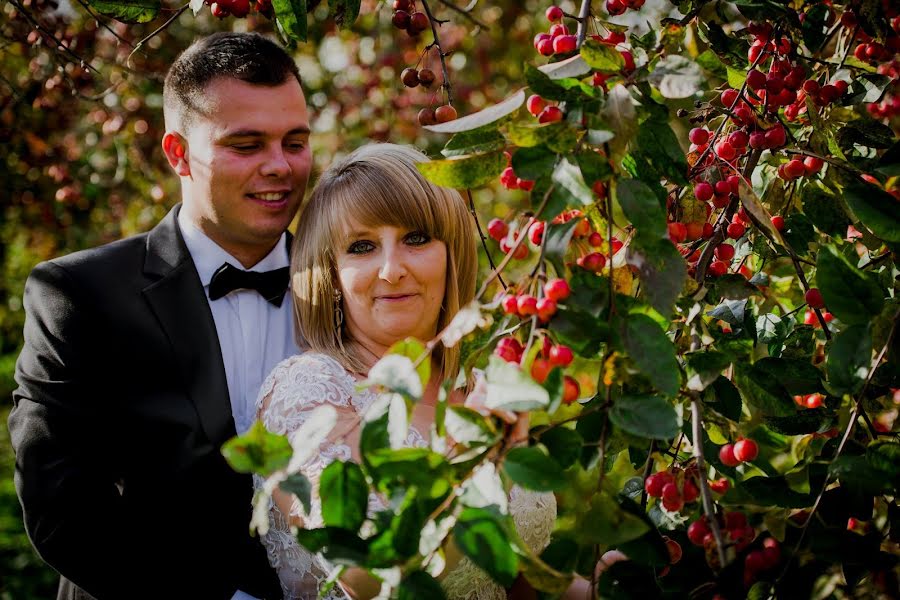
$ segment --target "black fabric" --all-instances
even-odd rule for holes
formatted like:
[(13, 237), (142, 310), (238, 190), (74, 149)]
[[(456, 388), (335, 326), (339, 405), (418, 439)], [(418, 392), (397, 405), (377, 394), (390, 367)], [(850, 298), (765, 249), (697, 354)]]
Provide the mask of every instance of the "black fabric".
[(59, 599), (229, 599), (238, 588), (259, 598), (280, 599), (282, 595), (277, 577), (258, 538), (249, 535), (253, 493), (251, 476), (233, 471), (222, 456), (221, 447), (235, 432), (220, 345), (204, 289), (177, 226), (177, 206), (152, 232), (40, 264), (26, 282), (24, 346), (18, 360), (9, 429), (16, 460), (15, 481), (28, 534), (41, 557), (62, 575)]
[(245, 271), (237, 268), (228, 263), (224, 263), (212, 276), (209, 287), (209, 298), (214, 301), (223, 297), (234, 290), (243, 289), (255, 290), (266, 300), (276, 306), (280, 307), (288, 286), (289, 276), (289, 266), (265, 272)]

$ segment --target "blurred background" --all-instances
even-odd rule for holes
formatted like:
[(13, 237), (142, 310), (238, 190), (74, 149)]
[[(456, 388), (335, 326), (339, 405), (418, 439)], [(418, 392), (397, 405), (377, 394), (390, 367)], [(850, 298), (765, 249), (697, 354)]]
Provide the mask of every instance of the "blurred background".
[[(195, 15), (180, 4), (163, 3), (163, 12), (151, 23), (126, 25), (95, 14), (83, 0), (8, 0), (0, 10), (0, 274), (0, 504), (0, 600), (55, 597), (56, 576), (33, 552), (25, 534), (12, 479), (14, 465), (6, 424), (14, 382), (14, 364), (21, 345), (23, 321), (22, 296), (26, 276), (37, 262), (149, 230), (179, 199), (178, 180), (169, 170), (161, 151), (163, 77), (172, 60), (197, 37), (219, 30), (251, 30), (275, 36), (272, 22), (254, 13), (245, 19), (215, 19), (206, 5)], [(408, 66), (430, 66), (440, 76), (440, 62), (429, 31), (415, 38), (391, 26), (391, 2), (363, 0), (359, 19), (348, 29), (339, 29), (327, 18), (327, 6), (319, 6), (309, 15), (309, 41), (292, 49), (302, 74), (313, 125), (312, 143), (317, 170), (369, 140), (412, 143), (436, 157), (448, 136), (427, 133), (415, 120), (420, 108), (447, 103), (440, 92), (405, 88), (400, 81), (400, 72)], [(454, 104), (462, 116), (501, 100), (522, 83), (524, 62), (546, 62), (532, 48), (534, 34), (547, 30), (546, 0), (428, 0), (436, 18), (448, 20), (439, 29), (440, 44), (446, 53)], [(495, 216), (505, 217), (527, 200), (523, 192), (505, 190), (499, 184), (474, 193), (482, 223)], [(672, 9), (672, 3), (656, 0), (624, 17), (641, 30)], [(558, 3), (568, 13), (578, 12), (573, 0)], [(172, 17), (169, 27), (149, 37)]]

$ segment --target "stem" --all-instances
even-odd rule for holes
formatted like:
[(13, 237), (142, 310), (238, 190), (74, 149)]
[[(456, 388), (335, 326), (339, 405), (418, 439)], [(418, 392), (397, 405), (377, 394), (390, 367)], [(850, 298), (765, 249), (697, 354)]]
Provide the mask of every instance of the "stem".
[[(490, 252), (487, 245), (486, 238), (481, 227), (478, 215), (475, 208), (473, 195), (470, 189), (466, 188), (466, 192), (469, 203), (469, 210), (472, 215), (486, 255), (488, 259), (491, 269), (494, 270), (495, 266)], [(498, 279), (501, 285), (505, 290), (507, 287), (500, 274), (498, 274)]]
[[(655, 449), (655, 440), (651, 440), (648, 456), (645, 465), (643, 475), (643, 481), (646, 481), (651, 474), (653, 466), (653, 461), (652, 456)], [(641, 493), (641, 506), (644, 511), (646, 509), (648, 498), (645, 486)]]
[(429, 6), (427, 0), (422, 0), (422, 4), (427, 16), (428, 16), (434, 40), (433, 44), (437, 47), (441, 65), (443, 78), (442, 86), (446, 92), (448, 105), (452, 105), (452, 93), (450, 80), (445, 58), (446, 54), (442, 48), (435, 24), (439, 22), (433, 15)]
[(436, 0), (441, 4), (460, 14), (465, 18), (474, 24), (485, 29), (489, 29), (490, 27), (477, 19), (471, 14), (471, 10), (478, 1), (474, 0), (467, 8), (462, 8), (457, 6), (448, 0)]
[(158, 28), (141, 40), (136, 44), (126, 60), (126, 64), (130, 66), (131, 59), (135, 53), (142, 48), (145, 43), (167, 28), (167, 27), (190, 7), (190, 2), (181, 7)]
[(693, 394), (691, 399), (692, 413), (692, 429), (694, 454), (700, 475), (699, 480), (703, 508), (716, 543), (720, 564), (720, 568), (725, 566), (725, 558), (724, 543), (715, 512), (715, 507), (708, 484), (702, 444), (702, 424), (699, 399)]
[(590, 0), (582, 0), (582, 2), (577, 19), (578, 25), (576, 34), (577, 38), (576, 48), (580, 48), (585, 40), (587, 32), (587, 20), (590, 13)]

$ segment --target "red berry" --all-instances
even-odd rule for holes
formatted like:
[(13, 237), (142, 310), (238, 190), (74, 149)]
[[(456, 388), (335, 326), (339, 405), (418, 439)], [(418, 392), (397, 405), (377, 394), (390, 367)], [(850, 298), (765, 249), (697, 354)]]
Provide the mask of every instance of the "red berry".
[(550, 320), (557, 310), (556, 302), (548, 298), (543, 298), (538, 300), (536, 306), (538, 318), (543, 322), (546, 322)]
[(549, 361), (555, 366), (563, 367), (564, 368), (570, 365), (574, 359), (574, 353), (568, 346), (562, 345), (558, 345), (551, 348), (549, 354)]
[(502, 299), (501, 304), (502, 308), (505, 314), (514, 315), (518, 315), (518, 300), (516, 296), (512, 295), (507, 295)]
[(777, 215), (772, 217), (771, 218), (771, 222), (774, 228), (779, 231), (783, 231), (785, 224), (785, 219), (781, 216)]
[(562, 110), (556, 106), (548, 106), (539, 114), (538, 119), (540, 123), (550, 123), (560, 121), (563, 117)]
[(687, 230), (685, 224), (678, 222), (672, 222), (667, 225), (668, 233), (670, 240), (674, 243), (681, 243), (687, 238)]
[(536, 49), (541, 55), (546, 56), (551, 56), (554, 54), (553, 41), (549, 36), (539, 41), (536, 45)]
[(576, 49), (577, 43), (577, 38), (573, 35), (561, 35), (553, 39), (553, 49), (556, 54), (567, 54), (572, 52)]
[(786, 132), (781, 125), (778, 125), (766, 131), (765, 135), (766, 147), (769, 148), (780, 148), (785, 144), (787, 139)]
[(689, 133), (689, 139), (691, 143), (700, 146), (706, 144), (710, 136), (710, 132), (704, 128), (692, 128)]
[(803, 161), (799, 159), (791, 159), (786, 165), (784, 169), (785, 174), (791, 179), (795, 179), (803, 176), (806, 172), (806, 168)]
[(563, 18), (564, 14), (561, 8), (557, 6), (553, 5), (547, 8), (545, 15), (548, 21), (553, 22), (559, 21)]
[(720, 277), (726, 274), (728, 269), (728, 264), (724, 262), (720, 261), (714, 261), (708, 266), (707, 273), (711, 276), (716, 277)]
[(522, 316), (529, 316), (537, 313), (537, 298), (529, 294), (523, 294), (517, 298), (518, 313)]
[(683, 551), (679, 543), (676, 541), (664, 536), (665, 543), (669, 552), (670, 564), (677, 564), (681, 559), (683, 555)]
[(532, 378), (538, 383), (543, 384), (552, 369), (552, 367), (546, 359), (537, 356), (532, 363), (531, 372)]
[(805, 300), (809, 307), (813, 309), (819, 309), (824, 308), (825, 304), (822, 295), (818, 288), (810, 288), (805, 295)]
[(748, 73), (747, 78), (747, 84), (751, 89), (755, 90), (759, 90), (764, 88), (766, 84), (766, 75), (760, 71), (753, 69)]
[(514, 338), (507, 337), (500, 339), (493, 353), (509, 363), (515, 363), (519, 361), (524, 350), (519, 342)]
[(571, 290), (569, 285), (566, 280), (557, 278), (548, 281), (544, 286), (544, 290), (545, 296), (557, 302), (566, 299), (570, 294)]
[(588, 238), (588, 242), (591, 247), (601, 247), (603, 244), (603, 239), (600, 233), (596, 232), (592, 232)]
[(526, 102), (526, 108), (532, 115), (537, 116), (542, 112), (547, 105), (545, 100), (541, 96), (534, 94), (529, 96)]
[(824, 161), (820, 158), (811, 156), (807, 156), (803, 161), (804, 166), (806, 175), (812, 175), (817, 173), (821, 170), (824, 165)]
[(712, 198), (714, 194), (714, 187), (707, 182), (701, 182), (696, 184), (694, 189), (695, 197), (699, 200), (703, 202), (707, 202)]
[(509, 230), (508, 225), (502, 219), (494, 218), (488, 223), (488, 230), (489, 236), (495, 240), (499, 241), (507, 235)]
[(532, 243), (536, 246), (540, 246), (542, 242), (542, 238), (544, 231), (545, 227), (545, 223), (542, 221), (536, 221), (529, 227), (529, 238)]
[(578, 399), (580, 392), (580, 387), (577, 381), (572, 377), (567, 374), (564, 378), (563, 402), (566, 404), (570, 404), (574, 402)]
[(722, 243), (715, 248), (715, 255), (719, 260), (724, 261), (728, 261), (732, 260), (735, 254), (735, 249), (733, 245), (729, 244)]
[(704, 519), (700, 519), (688, 525), (687, 534), (688, 538), (691, 542), (693, 544), (697, 546), (702, 546), (707, 535), (711, 534), (711, 530)]
[(594, 252), (583, 256), (576, 260), (576, 264), (590, 271), (595, 272), (602, 271), (606, 263), (606, 258), (602, 253)]
[(720, 100), (725, 107), (730, 108), (734, 105), (738, 98), (739, 94), (737, 90), (729, 88), (723, 91), (720, 96)]
[(721, 478), (714, 481), (709, 482), (710, 489), (714, 492), (720, 494), (725, 494), (728, 490), (730, 486), (729, 481), (725, 478)]
[(733, 222), (728, 225), (727, 230), (728, 236), (732, 239), (738, 239), (744, 235), (745, 231), (745, 226), (740, 223)]
[(758, 446), (754, 440), (750, 439), (741, 439), (734, 444), (733, 451), (734, 457), (741, 462), (751, 462), (757, 458), (759, 451)]
[(435, 116), (438, 123), (442, 123), (454, 120), (458, 117), (456, 109), (450, 105), (443, 105), (435, 109)]
[(734, 453), (734, 446), (731, 444), (726, 444), (720, 448), (719, 455), (720, 462), (726, 466), (731, 467), (735, 467), (739, 465), (741, 461), (737, 459)]
[(685, 479), (682, 489), (682, 496), (685, 503), (690, 503), (696, 501), (699, 496), (699, 491), (696, 485), (689, 479)]
[(668, 471), (664, 471), (652, 474), (645, 480), (645, 489), (649, 497), (661, 497), (663, 487), (675, 481), (673, 476)]

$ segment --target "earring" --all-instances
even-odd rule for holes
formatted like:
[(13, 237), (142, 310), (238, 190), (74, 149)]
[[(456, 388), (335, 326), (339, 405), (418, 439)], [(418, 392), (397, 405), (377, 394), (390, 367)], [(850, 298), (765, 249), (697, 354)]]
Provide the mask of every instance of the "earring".
[(340, 337), (340, 332), (342, 328), (344, 319), (342, 308), (342, 292), (337, 288), (334, 293), (334, 322), (337, 335)]

